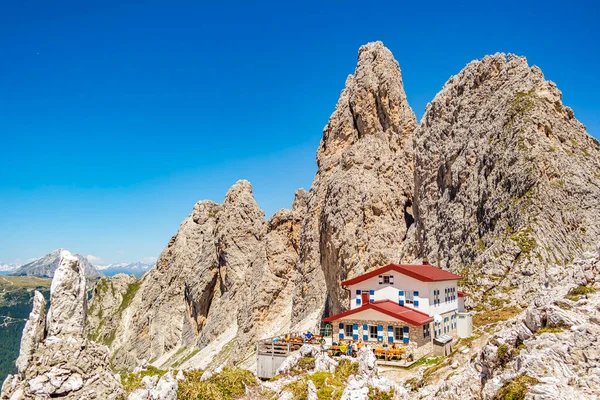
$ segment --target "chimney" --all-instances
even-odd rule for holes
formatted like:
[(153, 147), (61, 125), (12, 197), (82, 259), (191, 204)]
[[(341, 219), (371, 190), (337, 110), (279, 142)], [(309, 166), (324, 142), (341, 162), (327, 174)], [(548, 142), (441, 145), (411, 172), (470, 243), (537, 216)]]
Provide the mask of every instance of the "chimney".
[(427, 259), (428, 258), (424, 258), (422, 262), (423, 265), (429, 265), (429, 263)]

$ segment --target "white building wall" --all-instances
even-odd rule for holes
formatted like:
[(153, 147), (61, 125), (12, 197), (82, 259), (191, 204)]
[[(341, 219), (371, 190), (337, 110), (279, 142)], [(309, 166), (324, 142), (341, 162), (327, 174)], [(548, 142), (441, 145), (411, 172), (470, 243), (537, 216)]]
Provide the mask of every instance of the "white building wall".
[[(453, 280), (434, 282), (423, 282), (395, 271), (389, 271), (382, 275), (393, 275), (393, 284), (380, 284), (378, 275), (353, 285), (348, 286), (350, 293), (350, 309), (354, 309), (363, 305), (356, 302), (357, 298), (362, 299), (361, 294), (357, 294), (357, 291), (373, 291), (374, 295), (370, 297), (376, 300), (390, 300), (396, 303), (401, 299), (405, 301), (405, 297), (399, 297), (399, 291), (417, 291), (419, 295), (413, 299), (418, 301), (418, 306), (416, 307), (412, 304), (403, 303), (405, 306), (414, 308), (431, 316), (438, 314), (444, 314), (458, 309), (458, 295), (457, 280)], [(445, 301), (445, 288), (455, 288), (455, 299), (448, 302)], [(434, 290), (440, 289), (440, 305), (434, 305)]]

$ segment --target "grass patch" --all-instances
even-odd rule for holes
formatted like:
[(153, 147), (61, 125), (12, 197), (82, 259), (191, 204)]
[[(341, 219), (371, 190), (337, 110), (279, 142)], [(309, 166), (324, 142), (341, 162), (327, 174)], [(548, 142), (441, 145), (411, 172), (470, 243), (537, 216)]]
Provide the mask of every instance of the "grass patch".
[(555, 327), (544, 327), (537, 331), (537, 334), (548, 333), (559, 333), (564, 331), (564, 328), (562, 327), (557, 326)]
[(379, 390), (375, 388), (369, 387), (369, 389), (368, 396), (369, 400), (389, 400), (393, 399), (394, 395), (394, 390), (390, 390), (390, 392), (388, 393)]
[(161, 377), (168, 371), (160, 370), (152, 366), (150, 366), (145, 370), (135, 374), (127, 371), (120, 372), (121, 380), (123, 387), (127, 393), (131, 393), (137, 389), (142, 387), (142, 379), (147, 376), (156, 376)]
[(308, 392), (308, 384), (307, 380), (303, 379), (291, 383), (285, 386), (284, 390), (289, 392), (293, 395), (292, 400), (306, 400)]
[(537, 242), (532, 236), (533, 230), (529, 227), (523, 228), (510, 236), (511, 240), (513, 240), (521, 250), (521, 254), (528, 255), (533, 250), (537, 247)]
[(496, 310), (491, 310), (483, 311), (473, 316), (473, 324), (475, 327), (479, 327), (507, 320), (520, 313), (521, 312), (521, 308), (517, 306), (510, 306), (512, 307), (507, 307)]
[(343, 382), (347, 380), (349, 376), (358, 374), (358, 363), (351, 361), (347, 359), (341, 359), (338, 364), (335, 370), (335, 374), (337, 378)]
[(496, 393), (493, 400), (524, 400), (528, 390), (530, 386), (540, 383), (537, 379), (530, 377), (526, 375), (521, 375), (517, 377), (504, 383), (504, 384)]
[(303, 357), (299, 359), (298, 364), (298, 368), (306, 371), (313, 370), (315, 367), (315, 358), (313, 357)]
[(596, 291), (594, 288), (582, 285), (579, 286), (570, 290), (569, 293), (564, 297), (566, 298), (573, 301), (577, 301), (582, 297), (583, 297)]
[(120, 306), (118, 312), (121, 313), (130, 305), (141, 284), (142, 280), (136, 280), (135, 282), (131, 283), (128, 287), (126, 292), (123, 296), (123, 298)]
[(423, 357), (415, 362), (406, 369), (413, 369), (419, 367), (417, 366), (426, 365), (432, 366), (430, 365), (436, 365), (442, 361), (443, 357)]
[(318, 400), (340, 399), (342, 394), (345, 387), (345, 383), (337, 377), (332, 374), (328, 372), (316, 372), (308, 378), (314, 383), (317, 393)]
[(497, 355), (500, 361), (501, 365), (504, 365), (509, 361), (510, 357), (509, 347), (507, 344), (503, 344), (498, 347), (497, 351)]
[(204, 372), (200, 370), (185, 372), (185, 379), (179, 382), (178, 399), (185, 400), (231, 400), (243, 396), (246, 392), (246, 387), (259, 386), (255, 377), (250, 371), (234, 368), (225, 368), (221, 373), (214, 375), (210, 378), (204, 381), (199, 380)]

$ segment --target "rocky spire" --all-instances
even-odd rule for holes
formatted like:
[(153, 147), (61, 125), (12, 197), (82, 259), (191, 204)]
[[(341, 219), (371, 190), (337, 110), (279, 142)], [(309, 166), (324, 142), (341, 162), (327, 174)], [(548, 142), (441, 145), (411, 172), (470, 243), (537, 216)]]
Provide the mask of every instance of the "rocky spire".
[(67, 251), (63, 251), (62, 259), (52, 281), (50, 300), (51, 305), (48, 314), (47, 328), (49, 336), (66, 335), (82, 336), (84, 332), (87, 314), (87, 298), (86, 281), (84, 269), (79, 259)]
[(318, 170), (308, 196), (307, 213), (301, 229), (299, 272), (294, 313), (296, 323), (310, 315), (316, 323), (324, 313), (331, 314), (341, 311), (346, 305), (346, 294), (340, 287), (340, 281), (362, 273), (369, 268), (410, 258), (410, 247), (406, 247), (405, 240), (413, 222), (412, 211), (413, 161), (411, 138), (417, 125), (415, 117), (407, 102), (399, 66), (389, 50), (380, 41), (360, 47), (355, 73), (347, 78), (345, 87), (324, 131), (317, 154)]
[(21, 375), (24, 375), (26, 369), (38, 345), (45, 338), (46, 302), (41, 292), (35, 291), (33, 301), (33, 308), (25, 325), (21, 340), (19, 356), (16, 361), (16, 365), (18, 370)]

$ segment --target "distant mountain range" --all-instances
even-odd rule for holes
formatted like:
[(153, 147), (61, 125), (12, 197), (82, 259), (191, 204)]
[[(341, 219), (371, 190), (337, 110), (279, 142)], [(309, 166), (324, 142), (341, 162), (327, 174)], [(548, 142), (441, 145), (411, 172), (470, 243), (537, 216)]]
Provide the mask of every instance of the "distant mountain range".
[(154, 267), (155, 263), (150, 264), (138, 261), (133, 263), (116, 263), (110, 264), (103, 266), (95, 265), (96, 269), (102, 272), (106, 276), (113, 276), (119, 273), (124, 273), (129, 275), (133, 274), (136, 278), (140, 278), (147, 271)]
[[(19, 267), (10, 274), (14, 276), (27, 276), (48, 277), (52, 278), (61, 261), (64, 256), (71, 253), (65, 249), (57, 249), (36, 260)], [(85, 273), (87, 278), (98, 278), (103, 276), (86, 258), (78, 254), (73, 253), (80, 261), (84, 268)]]
[(7, 275), (11, 273), (13, 271), (18, 268), (18, 266), (14, 264), (7, 264), (0, 262), (0, 275)]

